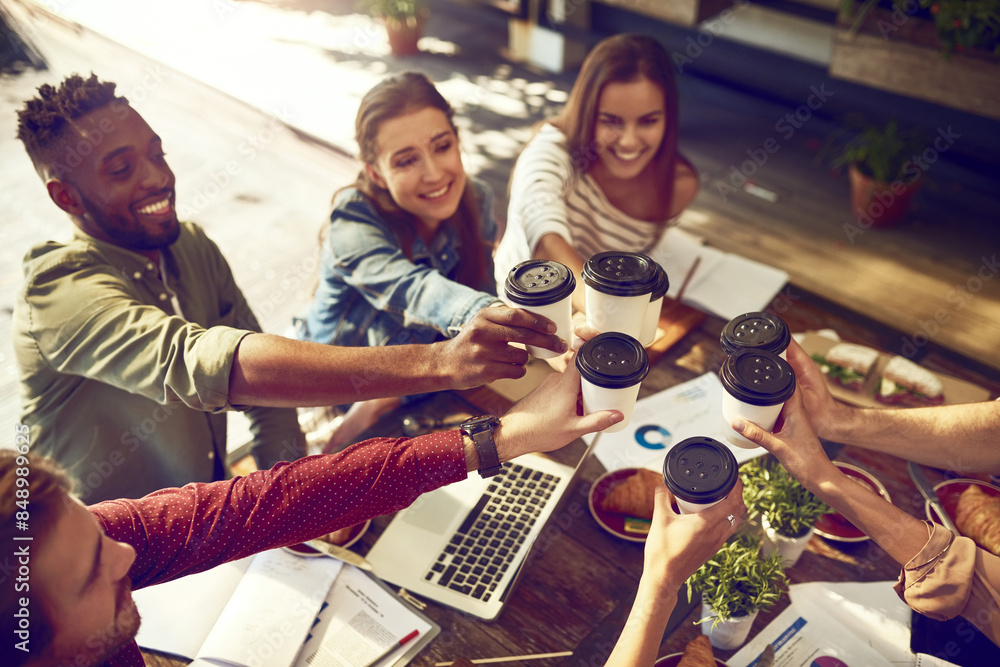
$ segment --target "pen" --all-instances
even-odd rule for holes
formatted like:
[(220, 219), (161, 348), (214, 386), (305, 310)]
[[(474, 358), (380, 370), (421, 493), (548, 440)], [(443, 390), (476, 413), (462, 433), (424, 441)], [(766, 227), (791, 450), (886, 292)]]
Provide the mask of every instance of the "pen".
[[(470, 660), (474, 664), (480, 664), (510, 662), (515, 662), (536, 659), (540, 659), (571, 656), (573, 651), (563, 651), (561, 652), (513, 656)], [(435, 667), (446, 667), (455, 663), (453, 661), (435, 662)]]
[(420, 631), (414, 630), (406, 635), (395, 644), (391, 645), (382, 653), (366, 665), (366, 667), (370, 667), (378, 663), (388, 656), (400, 646), (403, 646), (418, 636)]
[(677, 294), (675, 301), (679, 303), (682, 299), (685, 292), (691, 280), (701, 261), (701, 257), (699, 254), (695, 259), (684, 278)]

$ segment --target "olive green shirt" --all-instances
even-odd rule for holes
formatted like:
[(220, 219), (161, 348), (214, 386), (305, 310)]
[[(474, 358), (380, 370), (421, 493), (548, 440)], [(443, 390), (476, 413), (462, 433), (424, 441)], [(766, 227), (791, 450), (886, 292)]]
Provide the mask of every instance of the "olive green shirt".
[(293, 409), (232, 406), (229, 401), (228, 386), (235, 350), (243, 337), (260, 328), (219, 249), (196, 224), (182, 223), (179, 239), (161, 252), (160, 266), (141, 255), (95, 239), (78, 230), (70, 243), (45, 242), (31, 249), (24, 260), (25, 283), (15, 303), (12, 335), (20, 376), (23, 424), (29, 426), (33, 450), (54, 457), (78, 479), (77, 490), (86, 503), (122, 497), (136, 498), (162, 488), (225, 477), (226, 410), (244, 410), (251, 421), (257, 465), (267, 469), (280, 460), (293, 460), (305, 455), (305, 443)]

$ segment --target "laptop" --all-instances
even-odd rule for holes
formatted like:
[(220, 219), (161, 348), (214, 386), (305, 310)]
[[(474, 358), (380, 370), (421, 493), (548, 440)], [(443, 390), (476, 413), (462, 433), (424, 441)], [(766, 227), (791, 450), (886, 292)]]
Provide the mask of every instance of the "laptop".
[(595, 437), (573, 467), (538, 454), (525, 455), (504, 464), (502, 473), (484, 480), (474, 471), (465, 481), (446, 486), (421, 496), (410, 506), (397, 514), (366, 556), (378, 576), (413, 593), (488, 621), (498, 616), (516, 583), (522, 566), (549, 518), (557, 513), (599, 438)]

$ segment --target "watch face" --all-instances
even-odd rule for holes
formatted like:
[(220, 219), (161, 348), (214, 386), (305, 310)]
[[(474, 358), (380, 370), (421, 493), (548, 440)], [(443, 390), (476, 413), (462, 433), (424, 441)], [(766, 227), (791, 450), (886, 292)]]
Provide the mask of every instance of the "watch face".
[(491, 415), (484, 415), (467, 420), (462, 423), (462, 430), (469, 432), (478, 432), (495, 426), (498, 421), (497, 418)]

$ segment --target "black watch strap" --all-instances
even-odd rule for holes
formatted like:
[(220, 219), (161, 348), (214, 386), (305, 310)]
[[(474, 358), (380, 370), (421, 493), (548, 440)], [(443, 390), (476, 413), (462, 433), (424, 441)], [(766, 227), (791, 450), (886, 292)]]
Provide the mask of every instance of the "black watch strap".
[(479, 464), (479, 473), (484, 478), (493, 476), (501, 472), (502, 466), (498, 454), (494, 438), (494, 431), (500, 425), (500, 421), (496, 416), (486, 415), (467, 420), (461, 424), (461, 431), (472, 440), (476, 448)]

